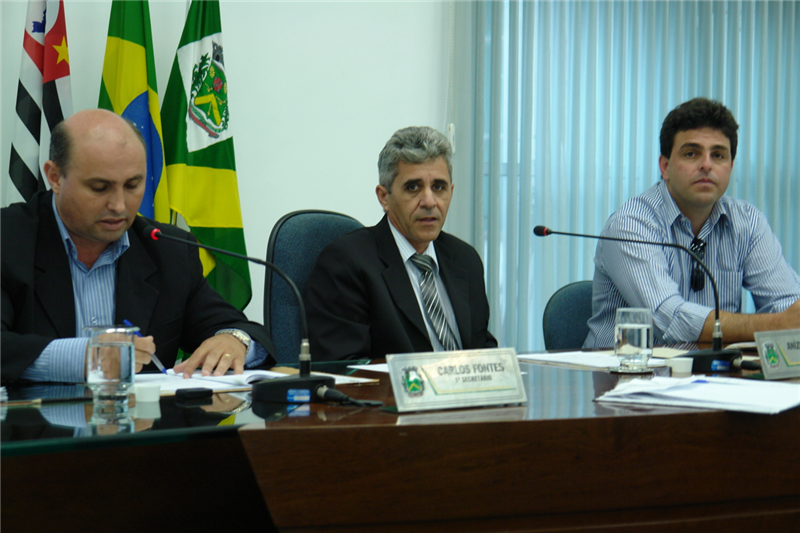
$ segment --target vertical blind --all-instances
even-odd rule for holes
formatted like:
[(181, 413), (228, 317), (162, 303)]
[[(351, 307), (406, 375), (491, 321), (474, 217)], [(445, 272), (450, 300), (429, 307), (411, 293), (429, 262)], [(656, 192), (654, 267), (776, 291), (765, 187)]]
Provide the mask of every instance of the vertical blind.
[(660, 179), (658, 138), (663, 118), (675, 106), (698, 95), (721, 101), (731, 110), (740, 125), (738, 150), (728, 194), (749, 201), (765, 213), (792, 267), (800, 271), (800, 10), (798, 1), (643, 1), (551, 1), (499, 2), (456, 3), (456, 31), (470, 34), (454, 52), (454, 78), (471, 100), (471, 106), (455, 107), (453, 119), (460, 139), (470, 140), (456, 152), (456, 165), (469, 152), (472, 186), (472, 240), (485, 261), (488, 294), (492, 312), (491, 328), (504, 346), (515, 346), (519, 352), (543, 349), (542, 314), (548, 298), (558, 288), (570, 282), (592, 278), (595, 241), (555, 236), (543, 239), (532, 236), (532, 228), (539, 223), (559, 231), (598, 234), (606, 220), (626, 199), (641, 193)]

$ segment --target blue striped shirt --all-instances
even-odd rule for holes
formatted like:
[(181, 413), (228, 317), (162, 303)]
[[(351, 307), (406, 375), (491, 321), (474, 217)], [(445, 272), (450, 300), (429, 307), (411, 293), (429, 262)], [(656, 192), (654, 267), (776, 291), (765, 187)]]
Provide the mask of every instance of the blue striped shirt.
[[(657, 343), (693, 342), (698, 339), (707, 317), (714, 307), (713, 289), (708, 279), (702, 291), (691, 290), (692, 257), (678, 249), (601, 240), (596, 247), (593, 289), (593, 315), (588, 324), (590, 328), (584, 348), (612, 347), (616, 309), (622, 307), (644, 307), (653, 310), (654, 338)], [(783, 257), (782, 250), (763, 213), (747, 202), (723, 196), (714, 206), (697, 237), (706, 242), (704, 262), (715, 277), (719, 293), (721, 310), (740, 314), (742, 307), (742, 287), (751, 292), (757, 313), (781, 313), (800, 298), (800, 278)], [(689, 248), (694, 237), (691, 221), (682, 214), (669, 193), (665, 182), (662, 180), (644, 193), (627, 201), (605, 224), (601, 235), (606, 236), (678, 244)]]
[(80, 382), (85, 381), (85, 352), (88, 340), (84, 331), (85, 326), (114, 324), (115, 309), (116, 261), (129, 246), (129, 239), (127, 233), (107, 247), (95, 262), (90, 269), (78, 260), (78, 252), (55, 207), (55, 198), (53, 198), (53, 209), (59, 230), (69, 260), (75, 304), (76, 330), (77, 338), (55, 339), (48, 344), (37, 359), (22, 373), (22, 378), (37, 381)]
[[(403, 260), (425, 323), (432, 346), (435, 351), (445, 351), (426, 312), (420, 289), (420, 282), (421, 274), (418, 268), (409, 259), (417, 252), (414, 248), (398, 229), (390, 221), (389, 225), (401, 256)], [(459, 349), (461, 349), (461, 339), (453, 308), (446, 289), (440, 275), (437, 258), (434, 245), (429, 244), (423, 254), (431, 257), (434, 261), (435, 266), (434, 273), (434, 278), (442, 305), (446, 320), (454, 335)]]
[[(115, 324), (116, 266), (118, 259), (131, 246), (127, 232), (107, 247), (91, 267), (87, 268), (78, 258), (78, 252), (59, 215), (53, 198), (52, 206), (62, 240), (69, 260), (75, 305), (76, 329), (77, 338), (55, 339), (48, 344), (39, 356), (22, 374), (22, 378), (35, 381), (76, 382), (85, 382), (85, 353), (88, 339), (84, 327)], [(255, 366), (261, 363), (267, 356), (266, 350), (256, 341), (252, 341), (246, 359), (246, 367)]]

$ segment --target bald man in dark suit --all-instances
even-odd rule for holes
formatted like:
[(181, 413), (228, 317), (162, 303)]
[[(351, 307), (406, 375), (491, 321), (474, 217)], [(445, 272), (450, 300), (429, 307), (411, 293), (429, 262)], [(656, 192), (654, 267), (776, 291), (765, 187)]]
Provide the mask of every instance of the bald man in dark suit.
[(247, 320), (243, 313), (224, 301), (204, 279), (197, 249), (187, 244), (147, 240), (142, 234), (144, 227), (153, 224), (166, 233), (193, 240), (191, 234), (165, 224), (159, 224), (137, 215), (145, 188), (146, 162), (144, 143), (135, 126), (107, 110), (84, 110), (69, 117), (52, 131), (50, 159), (44, 167), (52, 191), (37, 193), (29, 202), (14, 204), (2, 210), (2, 381), (20, 379), (79, 382), (85, 380), (85, 351), (87, 340), (82, 331), (84, 326), (118, 324), (127, 319), (140, 328), (144, 337), (135, 339), (137, 369), (152, 368), (151, 357), (155, 352), (168, 368), (175, 363), (178, 347), (193, 354), (189, 359), (176, 366), (174, 371), (191, 373), (197, 367), (205, 373), (223, 373), (229, 369), (241, 372), (244, 365), (274, 364), (272, 341), (263, 326)]

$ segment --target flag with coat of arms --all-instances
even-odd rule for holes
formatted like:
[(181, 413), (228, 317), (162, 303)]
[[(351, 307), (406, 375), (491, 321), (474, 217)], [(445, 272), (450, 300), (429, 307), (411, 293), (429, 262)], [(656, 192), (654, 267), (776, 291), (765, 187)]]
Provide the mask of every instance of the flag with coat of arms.
[[(215, 0), (191, 2), (164, 96), (161, 112), (170, 207), (184, 218), (190, 230), (200, 243), (246, 255), (246, 251), (235, 163), (223, 45), (219, 2)], [(248, 264), (245, 260), (201, 250), (204, 273), (212, 286), (235, 307), (242, 309), (249, 303), (252, 294)]]

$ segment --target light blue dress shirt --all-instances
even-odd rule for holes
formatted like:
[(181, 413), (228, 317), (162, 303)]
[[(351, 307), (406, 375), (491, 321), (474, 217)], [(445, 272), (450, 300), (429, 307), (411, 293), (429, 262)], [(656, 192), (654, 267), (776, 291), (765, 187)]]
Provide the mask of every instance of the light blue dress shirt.
[[(708, 315), (714, 308), (713, 288), (707, 279), (702, 291), (691, 290), (692, 257), (682, 251), (672, 248), (600, 240), (596, 248), (593, 290), (593, 316), (588, 323), (590, 329), (584, 348), (612, 347), (616, 308), (624, 307), (644, 307), (653, 310), (654, 338), (657, 343), (693, 342), (698, 339)], [(721, 311), (741, 313), (743, 287), (751, 292), (757, 313), (781, 313), (800, 298), (800, 277), (785, 260), (780, 244), (771, 230), (764, 214), (747, 202), (723, 196), (714, 206), (698, 237), (706, 242), (704, 262), (714, 276), (718, 287)], [(644, 193), (627, 201), (606, 223), (601, 235), (630, 239), (674, 243), (689, 248), (694, 237), (691, 221), (682, 214), (669, 193), (665, 182), (662, 180)]]

